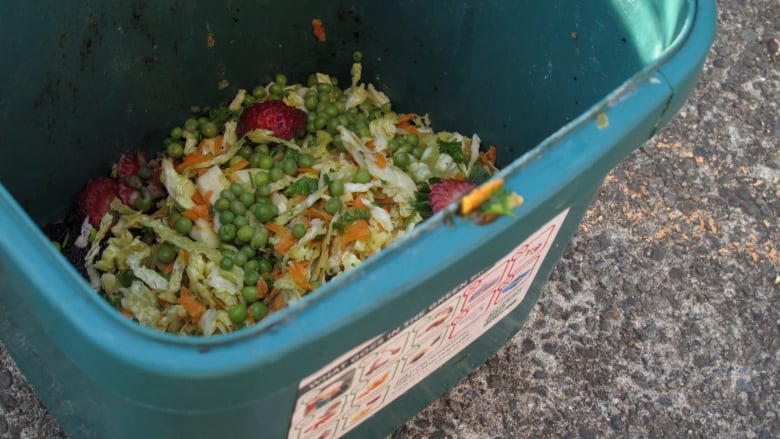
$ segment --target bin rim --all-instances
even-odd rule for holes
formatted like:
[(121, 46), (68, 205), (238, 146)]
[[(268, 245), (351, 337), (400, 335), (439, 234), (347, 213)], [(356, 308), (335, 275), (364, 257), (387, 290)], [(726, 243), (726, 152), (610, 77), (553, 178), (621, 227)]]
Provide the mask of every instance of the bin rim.
[[(381, 254), (369, 259), (360, 266), (330, 281), (315, 293), (305, 296), (301, 301), (267, 317), (264, 321), (248, 328), (230, 333), (207, 336), (185, 336), (167, 333), (145, 327), (122, 316), (91, 288), (84, 278), (49, 244), (48, 240), (0, 182), (0, 205), (10, 213), (1, 222), (16, 222), (20, 227), (34, 236), (33, 251), (22, 254), (17, 250), (15, 256), (23, 256), (27, 259), (25, 266), (31, 270), (48, 261), (59, 261), (61, 265), (67, 265), (66, 270), (51, 270), (58, 283), (75, 290), (74, 294), (84, 296), (86, 307), (100, 323), (105, 323), (109, 329), (117, 331), (116, 338), (128, 339), (134, 343), (159, 345), (197, 352), (237, 344), (275, 332), (291, 330), (289, 322), (315, 305), (327, 300), (352, 279), (369, 270), (392, 255), (417, 242), (417, 238), (444, 223), (453, 211), (453, 207), (443, 212), (435, 215), (384, 250)], [(615, 105), (639, 83), (649, 78), (680, 51), (681, 47), (694, 36), (694, 31), (701, 25), (696, 20), (703, 5), (713, 4), (714, 0), (687, 0), (689, 7), (682, 27), (674, 39), (653, 62), (644, 67), (574, 119), (565, 124), (499, 172), (496, 177), (507, 178), (520, 172), (523, 167), (552, 148), (563, 138), (589, 123), (606, 108)], [(96, 335), (84, 322), (70, 316), (72, 328), (79, 329), (80, 335), (90, 339), (92, 344), (100, 347), (118, 357), (127, 357), (116, 344)], [(275, 356), (294, 348), (295, 344), (277, 347)], [(376, 305), (371, 303), (357, 304), (356, 313)], [(36, 276), (29, 269), (24, 275)], [(334, 321), (329, 327), (336, 327), (339, 323)], [(145, 363), (152, 370), (152, 365)]]

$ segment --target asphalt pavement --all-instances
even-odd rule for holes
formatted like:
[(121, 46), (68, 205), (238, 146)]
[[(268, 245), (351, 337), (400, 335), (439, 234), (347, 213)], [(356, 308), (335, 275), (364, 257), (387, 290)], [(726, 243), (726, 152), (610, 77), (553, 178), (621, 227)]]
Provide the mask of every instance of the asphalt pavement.
[[(718, 34), (697, 88), (674, 120), (612, 171), (521, 331), (485, 364), (393, 434), (392, 439), (433, 438), (780, 438), (780, 228), (780, 0), (723, 0), (719, 2)], [(0, 345), (0, 438), (66, 438)]]

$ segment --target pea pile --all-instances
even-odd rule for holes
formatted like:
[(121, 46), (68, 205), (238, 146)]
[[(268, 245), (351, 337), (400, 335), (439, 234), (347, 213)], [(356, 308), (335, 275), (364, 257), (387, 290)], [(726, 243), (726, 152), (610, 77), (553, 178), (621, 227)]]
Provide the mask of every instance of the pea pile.
[[(337, 78), (319, 73), (310, 75), (305, 84), (289, 83), (286, 74), (276, 74), (270, 83), (239, 91), (230, 104), (195, 109), (192, 115), (171, 130), (163, 142), (163, 153), (158, 159), (167, 197), (139, 211), (131, 206), (113, 206), (119, 223), (111, 228), (101, 228), (93, 242), (95, 262), (87, 259), (93, 285), (126, 315), (147, 326), (182, 334), (206, 335), (228, 332), (253, 324), (355, 266), (399, 238), (431, 213), (425, 202), (425, 189), (430, 182), (443, 178), (464, 178), (476, 171), (485, 173), (471, 147), (473, 141), (456, 133), (435, 133), (424, 115), (394, 113), (390, 100), (370, 85), (359, 83), (361, 54), (355, 52), (352, 83), (341, 89)], [(279, 100), (300, 114), (300, 130), (290, 138), (276, 138), (273, 132), (253, 129), (240, 136), (237, 127), (247, 107)]]

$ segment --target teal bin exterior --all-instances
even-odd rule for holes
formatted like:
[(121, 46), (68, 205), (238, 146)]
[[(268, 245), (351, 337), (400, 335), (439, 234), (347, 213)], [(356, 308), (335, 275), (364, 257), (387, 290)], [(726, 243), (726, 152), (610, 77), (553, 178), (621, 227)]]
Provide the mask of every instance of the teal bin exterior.
[[(172, 1), (34, 2), (11, 0), (0, 7), (2, 73), (0, 179), (0, 337), (45, 404), (71, 438), (115, 438), (312, 437), (292, 417), (308, 402), (305, 385), (333, 362), (360, 345), (370, 354), (377, 345), (363, 343), (403, 332), (444, 299), (484, 280), (554, 218), (556, 228), (517, 299), (498, 319), (473, 335), (473, 339), (420, 370), (404, 391), (341, 431), (352, 437), (384, 437), (481, 364), (520, 329), (549, 274), (609, 170), (670, 120), (691, 92), (715, 34), (715, 0), (480, 1), (452, 2), (249, 1), (190, 2)], [(365, 76), (382, 87), (400, 110), (430, 113), (436, 128), (478, 133), (486, 142), (496, 145), (505, 185), (525, 199), (514, 215), (483, 226), (453, 215), (453, 208), (436, 216), (371, 260), (254, 327), (225, 336), (187, 338), (154, 332), (126, 320), (100, 298), (47, 240), (38, 227), (64, 214), (88, 176), (101, 174), (122, 151), (139, 146), (155, 151), (164, 134), (160, 130), (184, 119), (190, 105), (226, 102), (238, 87), (268, 81), (278, 70), (301, 82), (313, 70), (339, 75), (346, 81), (353, 50), (363, 51)], [(322, 18), (328, 40), (319, 43), (311, 32), (311, 19)]]

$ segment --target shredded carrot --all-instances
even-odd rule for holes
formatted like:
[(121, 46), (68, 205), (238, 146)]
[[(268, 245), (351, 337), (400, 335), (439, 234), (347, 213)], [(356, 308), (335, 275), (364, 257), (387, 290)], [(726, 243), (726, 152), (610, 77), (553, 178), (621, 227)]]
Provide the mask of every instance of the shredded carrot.
[(396, 119), (395, 125), (400, 125), (406, 123), (412, 119), (413, 118), (419, 116), (415, 113), (407, 113), (403, 115)]
[(197, 205), (203, 205), (207, 204), (206, 200), (204, 198), (200, 193), (199, 191), (195, 191), (191, 198), (193, 202)]
[(365, 144), (367, 148), (374, 150), (375, 146), (374, 140), (373, 139), (369, 139)]
[(494, 164), (496, 160), (496, 150), (495, 146), (491, 145), (488, 150), (479, 154), (478, 159), (481, 164), (485, 165), (490, 164)]
[(296, 285), (303, 289), (307, 291), (312, 291), (316, 288), (309, 282), (309, 271), (308, 273), (309, 263), (306, 261), (300, 261), (296, 262), (289, 263), (289, 273)]
[(182, 162), (175, 168), (177, 172), (181, 173), (188, 169), (201, 163), (205, 162), (214, 158), (214, 154), (203, 154), (200, 152), (196, 152), (186, 155)]
[(256, 290), (257, 292), (256, 297), (259, 299), (264, 299), (267, 294), (269, 290), (269, 288), (267, 282), (261, 277), (257, 283), (256, 286)]
[(279, 290), (275, 290), (278, 292), (270, 301), (268, 306), (269, 310), (273, 312), (280, 310), (286, 306), (286, 302), (284, 294), (279, 294)]
[(475, 188), (463, 197), (461, 204), (461, 211), (465, 214), (471, 213), (498, 191), (503, 187), (503, 179), (499, 178), (498, 179), (490, 180)]
[(363, 201), (362, 197), (359, 196), (354, 199), (353, 206), (358, 209), (366, 209), (367, 207), (363, 202)]
[(194, 221), (200, 218), (204, 218), (205, 219), (210, 220), (209, 209), (207, 205), (203, 204), (201, 205), (197, 205), (190, 209), (183, 211), (182, 215)]
[(173, 261), (164, 265), (161, 271), (162, 274), (167, 276), (168, 275), (172, 272), (174, 266), (174, 262)]
[(183, 297), (190, 297), (193, 295), (192, 294), (191, 290), (187, 287), (183, 285), (180, 288), (180, 296)]
[(228, 167), (231, 172), (235, 172), (245, 168), (250, 165), (249, 164), (248, 160), (247, 160), (243, 158), (236, 163), (232, 166)]
[(357, 221), (356, 221), (346, 227), (342, 236), (342, 240), (344, 245), (348, 244), (355, 241), (365, 241), (371, 238), (371, 232), (368, 225), (367, 221), (362, 219)]
[(400, 124), (397, 124), (397, 127), (402, 129), (406, 131), (408, 133), (418, 134), (419, 130), (408, 122), (404, 122)]
[(376, 165), (383, 169), (387, 167), (387, 161), (385, 155), (380, 152), (375, 152), (375, 161)]
[(318, 40), (318, 41), (323, 42), (327, 41), (327, 36), (321, 19), (316, 18), (311, 21), (313, 33)]
[(121, 308), (120, 313), (124, 316), (131, 319), (134, 318), (134, 313), (131, 311), (125, 308)]
[(212, 190), (208, 190), (205, 195), (205, 197), (204, 197), (207, 204), (210, 204), (213, 196), (214, 195), (214, 191)]
[(266, 224), (266, 227), (281, 238), (279, 242), (276, 244), (275, 248), (280, 254), (284, 255), (292, 248), (296, 241), (294, 237), (290, 231), (283, 226), (270, 222)]
[[(180, 253), (179, 253), (185, 263), (187, 263), (189, 262), (190, 254), (188, 251), (184, 250), (180, 250)], [(186, 287), (182, 287), (182, 290), (186, 289)]]
[(204, 305), (192, 297), (188, 295), (181, 295), (178, 300), (179, 303), (185, 310), (190, 317), (193, 323), (198, 323), (202, 315), (205, 313), (206, 309), (205, 305)]
[(302, 168), (298, 168), (296, 172), (296, 175), (305, 174), (316, 174), (319, 172), (315, 169), (313, 168), (309, 168), (303, 167)]
[(326, 222), (330, 222), (333, 217), (330, 213), (321, 210), (314, 207), (310, 207), (305, 211), (304, 216), (311, 218), (318, 218), (323, 220)]
[(465, 179), (465, 175), (461, 172), (457, 172), (454, 177), (455, 180), (463, 180)]

